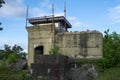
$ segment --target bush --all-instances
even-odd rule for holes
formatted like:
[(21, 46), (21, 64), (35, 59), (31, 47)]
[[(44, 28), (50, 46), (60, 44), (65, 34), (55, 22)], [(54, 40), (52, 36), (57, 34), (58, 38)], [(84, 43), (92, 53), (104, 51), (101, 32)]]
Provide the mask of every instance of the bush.
[[(109, 64), (108, 62), (107, 67), (110, 66), (108, 67), (112, 67), (118, 64), (120, 64), (120, 34), (118, 34), (115, 32), (114, 32), (111, 34), (109, 34), (109, 28), (106, 32), (105, 30), (104, 40), (104, 44), (103, 53), (103, 57), (109, 60)], [(104, 59), (103, 62), (104, 64)]]
[(14, 53), (12, 53), (8, 56), (7, 61), (7, 62), (11, 64), (11, 63), (15, 63), (17, 60), (17, 55)]
[(59, 47), (55, 45), (54, 45), (49, 52), (51, 54), (58, 54), (59, 50)]
[[(105, 69), (112, 67), (114, 63), (114, 60), (112, 60), (112, 58), (108, 59), (107, 58), (101, 58), (101, 59), (77, 59), (77, 62), (78, 64), (85, 64), (85, 63), (92, 64), (94, 65), (97, 66), (98, 71), (104, 71)], [(111, 59), (111, 60), (110, 60)]]

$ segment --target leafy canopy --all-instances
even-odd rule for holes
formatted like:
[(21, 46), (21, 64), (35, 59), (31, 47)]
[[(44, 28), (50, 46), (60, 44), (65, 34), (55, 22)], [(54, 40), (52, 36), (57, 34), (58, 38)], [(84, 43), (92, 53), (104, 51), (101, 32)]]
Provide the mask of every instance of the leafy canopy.
[(12, 47), (6, 44), (4, 46), (4, 50), (0, 50), (0, 60), (3, 59), (8, 59), (6, 58), (10, 57), (11, 54), (13, 54), (12, 57), (15, 53), (16, 57), (17, 58), (22, 58), (26, 59), (26, 54), (27, 53), (23, 52), (23, 48), (20, 47), (22, 46), (15, 45)]
[(103, 33), (105, 33), (104, 38), (104, 44), (103, 48), (104, 46), (103, 51), (103, 57), (107, 59), (108, 59), (109, 62), (107, 63), (112, 66), (113, 66), (117, 64), (120, 64), (120, 34), (115, 33), (117, 32), (112, 32), (110, 35), (109, 30), (108, 28), (108, 30)]

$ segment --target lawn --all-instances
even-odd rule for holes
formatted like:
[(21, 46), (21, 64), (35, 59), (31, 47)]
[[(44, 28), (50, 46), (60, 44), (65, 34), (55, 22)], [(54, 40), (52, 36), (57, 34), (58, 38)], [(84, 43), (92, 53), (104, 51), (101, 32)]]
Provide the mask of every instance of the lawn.
[(15, 71), (11, 69), (3, 67), (0, 66), (0, 80), (23, 80), (24, 76), (24, 72), (22, 71)]
[(111, 68), (104, 70), (104, 71), (99, 73), (99, 80), (120, 80), (120, 66), (115, 67)]

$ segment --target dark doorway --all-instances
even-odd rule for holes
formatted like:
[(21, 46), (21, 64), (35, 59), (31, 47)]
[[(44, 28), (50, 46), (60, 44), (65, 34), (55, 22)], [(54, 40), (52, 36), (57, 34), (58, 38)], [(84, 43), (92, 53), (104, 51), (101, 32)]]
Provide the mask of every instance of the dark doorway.
[(44, 47), (43, 46), (39, 46), (34, 49), (36, 55), (43, 54), (44, 54)]

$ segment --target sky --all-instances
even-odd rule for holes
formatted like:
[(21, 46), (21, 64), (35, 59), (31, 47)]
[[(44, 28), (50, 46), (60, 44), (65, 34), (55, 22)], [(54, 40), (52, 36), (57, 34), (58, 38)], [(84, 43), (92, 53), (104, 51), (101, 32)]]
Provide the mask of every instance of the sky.
[[(3, 27), (3, 29), (4, 30), (0, 31), (0, 49), (2, 49), (4, 48), (4, 44), (8, 44), (11, 46), (16, 45), (14, 44), (20, 45), (26, 52), (28, 48), (28, 34), (25, 28), (26, 19), (26, 15), (27, 5), (29, 5), (28, 16), (28, 18), (38, 17), (51, 15), (52, 13), (52, 4), (54, 4), (55, 8), (55, 16), (64, 16), (64, 3), (66, 3), (66, 17), (68, 21), (72, 24), (72, 28), (68, 30), (71, 31), (80, 31), (93, 30), (97, 30), (101, 32), (102, 33), (104, 33), (105, 30), (110, 29), (110, 33), (111, 32), (115, 31), (120, 34), (119, 27), (120, 29), (120, 0), (5, 0), (5, 3), (1, 9), (0, 7), (0, 21), (2, 24), (0, 27)], [(30, 25), (29, 22), (28, 25)]]

